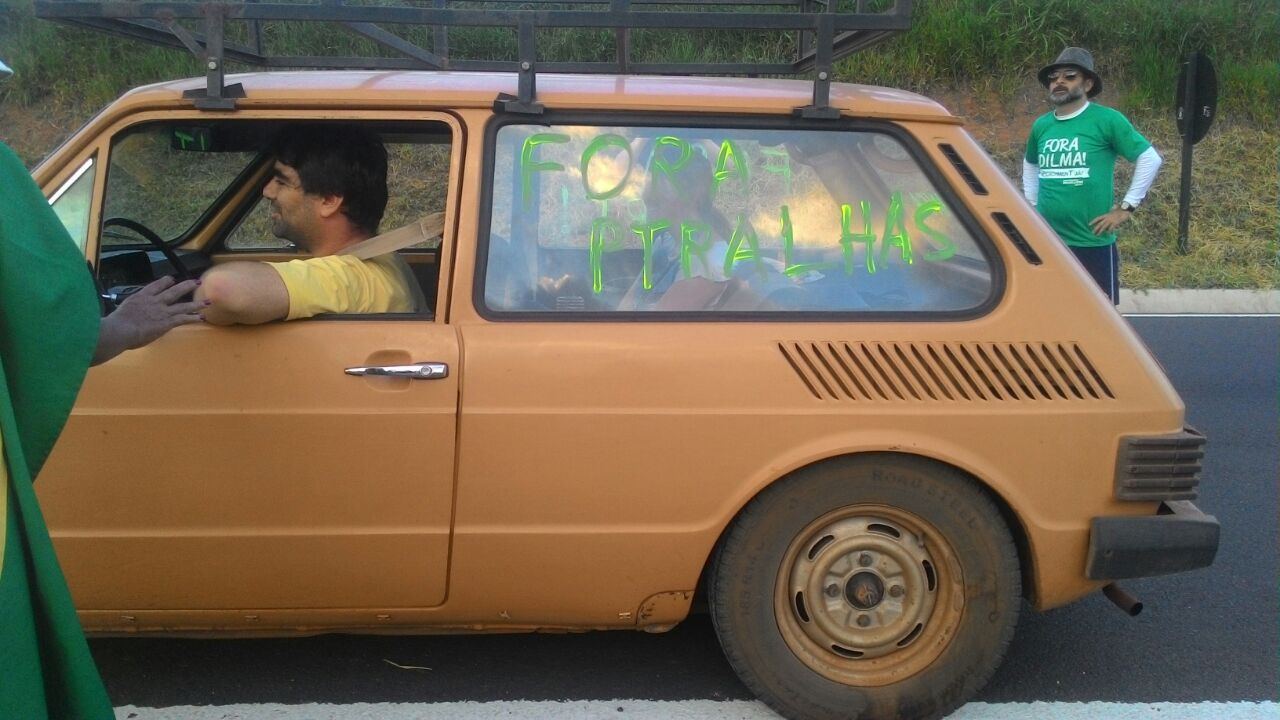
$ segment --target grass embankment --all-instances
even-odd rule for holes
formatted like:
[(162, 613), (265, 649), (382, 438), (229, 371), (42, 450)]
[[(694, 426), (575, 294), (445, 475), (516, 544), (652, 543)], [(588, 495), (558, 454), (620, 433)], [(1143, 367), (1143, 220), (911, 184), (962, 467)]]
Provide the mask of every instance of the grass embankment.
[[(929, 0), (916, 2), (912, 31), (838, 64), (836, 79), (907, 88), (939, 99), (954, 112), (969, 118), (971, 130), (1016, 181), (1026, 132), (1033, 117), (1047, 109), (1033, 73), (1068, 44), (1092, 49), (1106, 85), (1100, 100), (1125, 112), (1161, 151), (1166, 163), (1142, 210), (1121, 230), (1124, 286), (1134, 288), (1177, 287), (1280, 288), (1280, 115), (1280, 4), (1270, 0), (1038, 0)], [(200, 66), (188, 55), (58, 26), (32, 17), (30, 0), (14, 0), (0, 15), (0, 55), (18, 74), (0, 86), (0, 136), (30, 162), (39, 158), (105, 103), (136, 84), (200, 74)], [(1215, 62), (1219, 84), (1218, 116), (1213, 130), (1196, 148), (1189, 255), (1176, 253), (1181, 146), (1172, 115), (1179, 62), (1194, 48), (1206, 52)], [(793, 39), (777, 35), (652, 31), (633, 34), (634, 60), (742, 57), (777, 60), (793, 52)], [(386, 53), (368, 42), (336, 29), (294, 26), (268, 27), (264, 42), (273, 52), (287, 54)], [(514, 59), (515, 33), (490, 29), (453, 30), (449, 39), (455, 57)], [(581, 60), (608, 59), (613, 46), (603, 33), (561, 33), (539, 36), (542, 57)], [(1118, 188), (1127, 185), (1129, 167), (1123, 163)]]

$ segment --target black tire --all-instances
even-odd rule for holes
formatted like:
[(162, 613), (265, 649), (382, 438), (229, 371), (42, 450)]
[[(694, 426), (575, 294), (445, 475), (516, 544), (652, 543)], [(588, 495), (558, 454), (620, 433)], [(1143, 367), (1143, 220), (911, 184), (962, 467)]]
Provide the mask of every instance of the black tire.
[(854, 718), (861, 720), (901, 720), (942, 717), (966, 701), (985, 684), (1002, 659), (1016, 625), (1022, 594), (1017, 552), (1005, 522), (991, 500), (962, 472), (923, 458), (890, 454), (867, 454), (824, 462), (800, 471), (765, 490), (744, 508), (723, 538), (710, 571), (709, 599), (713, 623), (727, 659), (748, 688), (777, 712), (795, 720)]

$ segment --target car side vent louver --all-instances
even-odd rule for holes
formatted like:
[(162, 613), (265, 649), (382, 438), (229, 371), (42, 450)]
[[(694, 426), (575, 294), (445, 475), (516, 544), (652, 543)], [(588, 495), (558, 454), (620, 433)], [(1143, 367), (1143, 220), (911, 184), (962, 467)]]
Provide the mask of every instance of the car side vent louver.
[(992, 216), (1006, 236), (1031, 265), (1041, 265), (1042, 261), (1036, 252), (1030, 247), (1025, 238), (1007, 215), (1002, 212), (993, 212)]
[(952, 145), (943, 143), (938, 147), (975, 194), (985, 196), (990, 194), (977, 176)]
[(1136, 501), (1171, 501), (1196, 499), (1206, 438), (1193, 428), (1187, 427), (1181, 432), (1163, 435), (1127, 436), (1121, 439), (1117, 459), (1116, 484), (1116, 497), (1121, 500)]
[(806, 389), (818, 401), (952, 401), (959, 402), (1076, 401), (1112, 400), (1114, 395), (1079, 344), (1056, 342), (997, 343), (805, 341), (778, 343), (779, 350)]

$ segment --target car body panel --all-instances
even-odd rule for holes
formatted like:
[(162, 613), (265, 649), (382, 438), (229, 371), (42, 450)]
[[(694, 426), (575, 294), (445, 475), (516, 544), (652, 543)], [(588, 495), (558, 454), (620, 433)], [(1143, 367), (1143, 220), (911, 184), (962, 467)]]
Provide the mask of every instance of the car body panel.
[(452, 506), (458, 375), (431, 381), (345, 375), (344, 367), (435, 361), (458, 367), (458, 343), (453, 329), (438, 323), (351, 323), (337, 345), (323, 323), (299, 322), (272, 327), (270, 332), (197, 326), (176, 329), (166, 340), (90, 371), (72, 419), (40, 482), (41, 500), (58, 539), (59, 556), (83, 606), (96, 609), (357, 607), (372, 604), (431, 606), (444, 601)]

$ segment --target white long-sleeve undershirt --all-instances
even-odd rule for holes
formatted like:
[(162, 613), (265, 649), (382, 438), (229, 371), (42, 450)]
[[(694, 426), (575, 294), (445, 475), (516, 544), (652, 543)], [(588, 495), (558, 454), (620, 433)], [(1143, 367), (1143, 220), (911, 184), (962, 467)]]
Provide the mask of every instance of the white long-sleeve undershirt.
[[(1150, 147), (1139, 155), (1135, 162), (1135, 167), (1131, 183), (1123, 198), (1124, 201), (1135, 207), (1142, 202), (1154, 181), (1163, 160), (1154, 147)], [(1023, 158), (1023, 166), (1022, 183), (1024, 196), (1033, 205), (1038, 204), (1039, 182), (1039, 167)]]
[(1154, 181), (1163, 160), (1154, 147), (1150, 147), (1139, 155), (1135, 162), (1135, 167), (1131, 183), (1123, 198), (1124, 201), (1135, 207), (1142, 202)]
[(1038, 174), (1039, 170), (1038, 166), (1029, 162), (1024, 157), (1023, 164), (1022, 183), (1024, 196), (1034, 207), (1038, 202), (1038, 197), (1039, 187)]

